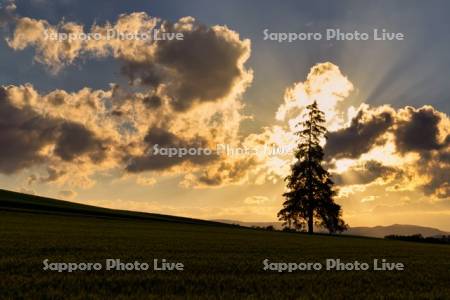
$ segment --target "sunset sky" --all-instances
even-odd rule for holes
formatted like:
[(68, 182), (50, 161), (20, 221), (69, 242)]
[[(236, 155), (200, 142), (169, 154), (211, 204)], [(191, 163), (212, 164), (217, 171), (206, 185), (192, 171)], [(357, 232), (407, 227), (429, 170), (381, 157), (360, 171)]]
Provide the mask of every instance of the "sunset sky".
[[(0, 180), (2, 188), (106, 207), (179, 215), (207, 219), (228, 219), (244, 221), (274, 221), (283, 201), (284, 177), (288, 174), (296, 141), (293, 133), (305, 107), (315, 100), (326, 115), (329, 139), (324, 146), (327, 166), (339, 191), (335, 201), (342, 206), (345, 220), (352, 226), (407, 224), (431, 226), (450, 231), (450, 22), (448, 1), (373, 1), (371, 5), (357, 1), (282, 1), (136, 1), (17, 0), (1, 2), (0, 23)], [(332, 40), (281, 42), (264, 39), (264, 30), (271, 32), (323, 32), (330, 27), (348, 31), (371, 32), (376, 29), (405, 34), (403, 41), (338, 41)], [(102, 33), (109, 29), (136, 32), (152, 30), (183, 33), (184, 40), (157, 41), (125, 40), (54, 41), (45, 38), (45, 32)], [(247, 149), (246, 153), (227, 152), (173, 157), (151, 154), (155, 146), (169, 148), (217, 149), (219, 144), (231, 149)], [(270, 154), (268, 149), (281, 149), (283, 153)]]

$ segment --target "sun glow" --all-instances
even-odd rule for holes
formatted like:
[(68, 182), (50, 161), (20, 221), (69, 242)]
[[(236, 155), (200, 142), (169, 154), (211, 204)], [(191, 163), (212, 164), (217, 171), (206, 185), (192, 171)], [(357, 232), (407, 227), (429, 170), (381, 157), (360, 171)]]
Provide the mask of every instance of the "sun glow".
[(357, 164), (357, 160), (349, 159), (340, 159), (335, 162), (335, 168), (331, 169), (334, 171), (339, 172), (337, 173), (342, 173), (346, 171)]

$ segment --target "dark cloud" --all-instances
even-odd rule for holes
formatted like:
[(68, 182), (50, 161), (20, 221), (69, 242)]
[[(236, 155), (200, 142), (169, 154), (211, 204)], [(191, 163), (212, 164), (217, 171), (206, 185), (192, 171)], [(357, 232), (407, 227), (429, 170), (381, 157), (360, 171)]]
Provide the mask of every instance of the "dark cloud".
[(238, 160), (229, 162), (225, 161), (221, 162), (217, 170), (207, 170), (199, 174), (196, 178), (198, 184), (208, 186), (219, 186), (223, 184), (239, 182), (241, 180), (247, 175), (249, 170), (253, 167), (257, 165), (255, 158), (251, 157)]
[(53, 182), (57, 180), (62, 176), (66, 174), (66, 171), (64, 170), (59, 170), (55, 168), (51, 167), (48, 167), (47, 170), (47, 176), (39, 178), (39, 182), (45, 182), (43, 183), (49, 182)]
[[(196, 102), (215, 101), (228, 95), (237, 81), (243, 76), (240, 60), (249, 50), (247, 45), (238, 39), (228, 37), (231, 33), (227, 31), (218, 31), (202, 25), (192, 24), (194, 29), (181, 31), (184, 35), (183, 40), (164, 40), (157, 43), (155, 55), (144, 62), (129, 61), (125, 60), (121, 72), (129, 78), (131, 82), (156, 87), (163, 83), (167, 89), (166, 93), (170, 97), (172, 106), (177, 110), (182, 111), (188, 109)], [(166, 30), (173, 32), (178, 31), (173, 26), (166, 25), (171, 28)]]
[(329, 159), (352, 158), (357, 158), (362, 154), (367, 153), (374, 145), (384, 144), (384, 141), (379, 139), (383, 134), (390, 131), (394, 134), (396, 148), (400, 153), (415, 152), (427, 155), (430, 151), (444, 149), (450, 145), (450, 137), (448, 134), (444, 141), (440, 141), (443, 114), (439, 112), (429, 105), (418, 109), (411, 107), (407, 107), (401, 110), (397, 114), (390, 110), (360, 110), (352, 120), (350, 126), (337, 131), (328, 133), (328, 139), (325, 148), (325, 153)]
[(393, 167), (385, 166), (379, 162), (371, 160), (364, 163), (364, 165), (355, 167), (349, 169), (343, 173), (337, 173), (333, 174), (333, 179), (335, 183), (341, 186), (347, 185), (362, 184), (368, 184), (374, 181), (379, 178), (385, 179), (390, 176), (395, 174), (398, 178), (402, 175), (402, 171), (399, 169)]
[(0, 172), (8, 174), (31, 166), (42, 162), (44, 158), (38, 153), (44, 146), (48, 145), (56, 139), (58, 122), (54, 120), (48, 120), (40, 116), (30, 109), (26, 107), (19, 109), (12, 105), (8, 99), (7, 91), (0, 86)]
[(150, 170), (162, 170), (187, 162), (198, 165), (207, 164), (218, 157), (212, 153), (212, 155), (205, 155), (205, 153), (201, 151), (197, 151), (194, 155), (189, 154), (181, 156), (176, 155), (174, 156), (163, 155), (166, 153), (154, 153), (154, 147), (156, 144), (159, 150), (166, 149), (176, 149), (178, 152), (181, 149), (203, 149), (208, 148), (207, 141), (200, 137), (194, 137), (193, 139), (187, 140), (181, 138), (165, 129), (157, 127), (153, 127), (148, 132), (144, 140), (147, 147), (146, 155), (128, 158), (129, 162), (126, 169), (130, 172), (140, 172)]
[(80, 155), (88, 154), (93, 161), (98, 161), (103, 159), (105, 150), (102, 145), (102, 141), (95, 137), (93, 133), (80, 124), (61, 119), (53, 118), (40, 115), (29, 106), (25, 106), (20, 108), (13, 105), (10, 100), (6, 89), (0, 86), (0, 172), (9, 174), (44, 162), (46, 158), (41, 154), (41, 150), (46, 146), (51, 145), (55, 145), (55, 154), (65, 160), (69, 161)]
[(445, 164), (445, 165), (438, 163), (432, 163), (426, 167), (424, 171), (428, 172), (431, 176), (431, 180), (423, 186), (424, 192), (427, 195), (434, 195), (439, 198), (445, 198), (449, 199), (450, 195), (450, 164)]
[(156, 88), (165, 80), (166, 74), (163, 68), (159, 66), (152, 61), (140, 62), (133, 61), (127, 60), (123, 60), (123, 64), (121, 68), (121, 73), (130, 79), (130, 85), (145, 85)]
[(426, 195), (434, 195), (439, 198), (446, 198), (450, 197), (450, 136), (448, 135), (442, 140), (441, 135), (445, 132), (449, 132), (449, 128), (445, 128), (447, 123), (444, 120), (447, 116), (439, 112), (429, 105), (418, 109), (411, 107), (406, 107), (399, 116), (397, 122), (396, 130), (394, 130), (396, 147), (400, 153), (414, 152), (420, 154), (420, 159), (417, 165), (417, 172), (421, 174), (428, 174), (430, 177), (430, 181), (423, 185), (423, 190)]
[[(411, 152), (419, 154), (420, 159), (412, 166), (416, 174), (427, 174), (431, 179), (421, 187), (425, 195), (434, 195), (440, 198), (450, 198), (450, 135), (442, 136), (450, 130), (447, 126), (449, 117), (430, 106), (425, 106), (421, 108), (406, 107), (397, 111), (386, 108), (382, 109), (361, 109), (348, 127), (328, 134), (329, 138), (325, 147), (325, 151), (329, 160), (344, 158), (356, 158), (372, 149), (375, 145), (382, 145), (387, 142), (381, 137), (388, 132), (393, 134), (396, 150), (400, 156)], [(353, 184), (365, 184), (395, 173), (398, 179), (413, 181), (412, 175), (397, 168), (386, 167), (372, 162), (364, 168), (353, 168), (342, 174), (334, 174), (335, 181), (340, 185)], [(333, 160), (327, 163), (333, 168)]]
[(189, 107), (193, 101), (213, 101), (227, 95), (233, 86), (234, 82), (242, 75), (238, 65), (239, 59), (247, 51), (240, 41), (234, 42), (210, 28), (199, 26), (194, 30), (189, 32), (184, 32), (184, 40), (163, 41), (158, 48), (156, 55), (158, 61), (176, 71), (173, 94), (174, 100), (173, 104), (178, 109), (182, 110)]
[(82, 124), (65, 122), (58, 127), (60, 132), (56, 144), (55, 153), (64, 160), (71, 161), (75, 158), (84, 154), (88, 154), (92, 161), (97, 162), (102, 161), (105, 157), (106, 146), (103, 144), (104, 142), (94, 136), (92, 132), (86, 129)]
[(376, 113), (370, 113), (365, 110), (360, 110), (352, 120), (350, 126), (337, 131), (328, 133), (328, 139), (324, 150), (326, 155), (329, 159), (352, 158), (359, 158), (362, 154), (366, 153), (375, 145), (381, 142), (379, 139), (394, 123), (394, 118), (393, 114), (390, 110), (386, 110)]
[(147, 107), (151, 109), (155, 109), (159, 108), (162, 104), (162, 98), (156, 95), (152, 95), (144, 98), (143, 101), (146, 106)]
[(397, 121), (397, 128), (395, 131), (397, 150), (403, 153), (412, 151), (419, 152), (423, 152), (441, 149), (447, 145), (450, 145), (448, 135), (446, 140), (443, 144), (439, 140), (440, 131), (439, 126), (442, 119), (441, 114), (431, 107), (429, 106), (418, 109), (411, 107), (406, 107), (405, 110), (408, 117)]
[[(444, 164), (450, 165), (450, 151), (446, 150), (448, 151), (443, 151), (438, 153), (437, 161), (438, 161)], [(448, 138), (446, 142), (447, 144), (449, 143)]]

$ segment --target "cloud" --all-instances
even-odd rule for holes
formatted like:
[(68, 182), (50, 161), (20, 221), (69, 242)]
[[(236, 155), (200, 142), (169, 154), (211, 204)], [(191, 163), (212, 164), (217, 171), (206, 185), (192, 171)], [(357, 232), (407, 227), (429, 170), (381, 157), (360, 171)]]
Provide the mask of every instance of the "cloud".
[(349, 126), (336, 131), (329, 132), (327, 135), (328, 139), (324, 149), (327, 157), (336, 159), (343, 158), (358, 158), (364, 153), (366, 153), (376, 145), (383, 142), (382, 137), (394, 123), (395, 113), (393, 109), (387, 106), (380, 107), (375, 109), (371, 109), (366, 105), (361, 106), (356, 115), (351, 121)]
[(11, 174), (26, 170), (42, 170), (40, 175), (34, 174), (30, 175), (30, 183), (36, 182), (57, 182), (61, 180), (70, 181), (76, 185), (75, 181), (79, 179), (80, 185), (86, 185), (89, 181), (85, 175), (94, 170), (93, 166), (99, 169), (110, 154), (108, 141), (101, 138), (89, 127), (89, 123), (83, 124), (59, 114), (52, 115), (51, 110), (42, 111), (43, 107), (50, 108), (48, 98), (40, 95), (30, 86), (17, 86), (0, 87), (0, 141), (2, 146), (0, 150), (0, 173)]
[[(109, 30), (124, 33), (140, 33), (155, 30), (165, 33), (171, 32), (183, 34), (183, 40), (95, 39), (72, 39), (56, 41), (46, 37), (60, 33), (80, 35), (86, 33), (82, 24), (63, 21), (53, 25), (46, 21), (29, 18), (17, 18), (12, 36), (8, 40), (9, 46), (18, 51), (32, 46), (35, 51), (35, 61), (48, 67), (55, 74), (65, 67), (85, 58), (90, 59), (111, 57), (119, 62), (121, 72), (129, 81), (129, 86), (111, 85), (110, 91), (92, 90), (87, 87), (77, 92), (69, 93), (63, 90), (56, 90), (41, 96), (30, 86), (11, 87), (11, 92), (17, 93), (17, 105), (21, 107), (28, 106), (46, 118), (63, 119), (73, 123), (61, 126), (64, 131), (59, 134), (59, 142), (51, 143), (51, 151), (66, 163), (64, 170), (70, 169), (69, 163), (76, 161), (79, 156), (89, 157), (93, 171), (105, 169), (95, 163), (133, 173), (152, 171), (162, 174), (184, 174), (183, 184), (214, 186), (241, 181), (247, 171), (233, 158), (214, 155), (189, 155), (181, 157), (152, 156), (152, 147), (157, 145), (168, 148), (214, 148), (219, 144), (239, 145), (239, 127), (242, 120), (246, 118), (241, 112), (243, 105), (240, 97), (252, 80), (252, 71), (244, 66), (250, 55), (250, 41), (239, 37), (236, 32), (224, 26), (204, 26), (191, 17), (184, 17), (174, 23), (155, 18), (143, 12), (119, 15), (115, 23), (93, 24), (89, 33), (106, 35)], [(25, 94), (31, 90), (36, 99), (30, 102)], [(253, 160), (249, 158), (243, 166), (251, 167)], [(59, 178), (68, 178), (65, 174)]]
[(56, 140), (59, 122), (56, 120), (47, 120), (37, 114), (30, 108), (19, 109), (12, 104), (9, 98), (8, 91), (2, 87), (0, 89), (0, 143), (2, 146), (0, 148), (0, 172), (10, 174), (33, 165), (43, 162), (44, 157), (40, 152), (43, 148)]
[(140, 175), (142, 176), (138, 176), (136, 181), (137, 183), (138, 184), (142, 186), (152, 186), (156, 184), (157, 180), (153, 177), (148, 177), (144, 176)]
[(399, 112), (399, 120), (395, 131), (396, 139), (396, 147), (401, 154), (414, 152), (420, 154), (420, 159), (417, 166), (418, 172), (425, 174), (429, 174), (430, 180), (422, 186), (426, 195), (433, 195), (439, 198), (446, 198), (450, 197), (450, 162), (448, 158), (450, 157), (450, 118), (445, 114), (436, 110), (430, 106), (425, 106), (418, 109), (407, 107)]
[(251, 196), (244, 199), (244, 204), (251, 205), (261, 205), (265, 204), (271, 200), (265, 196)]
[(316, 101), (319, 108), (325, 113), (325, 117), (327, 121), (327, 127), (335, 129), (341, 126), (344, 121), (342, 116), (343, 112), (337, 107), (350, 95), (354, 87), (347, 77), (343, 75), (338, 66), (330, 62), (325, 62), (314, 65), (310, 70), (305, 81), (296, 83), (291, 87), (287, 88), (284, 95), (284, 103), (278, 109), (276, 113), (276, 119), (282, 121), (290, 117), (289, 124), (291, 127), (295, 126), (298, 122), (306, 106)]
[[(324, 147), (329, 166), (340, 165), (345, 158), (353, 161), (345, 170), (335, 170), (335, 179), (339, 186), (381, 184), (389, 188), (404, 185), (412, 177), (419, 178), (406, 186), (419, 187), (424, 193), (442, 198), (449, 196), (449, 117), (430, 106), (419, 108), (408, 107), (396, 109), (389, 106), (371, 107), (363, 104), (358, 108), (344, 108), (354, 87), (337, 66), (329, 62), (314, 65), (304, 81), (296, 83), (286, 89), (283, 102), (275, 113), (275, 124), (245, 137), (240, 135), (241, 124), (248, 116), (243, 115), (242, 94), (252, 81), (252, 70), (245, 66), (251, 52), (249, 39), (241, 39), (238, 33), (224, 26), (204, 26), (191, 17), (184, 17), (173, 23), (141, 13), (121, 14), (114, 23), (94, 24), (89, 28), (89, 32), (104, 34), (109, 30), (132, 33), (154, 31), (183, 33), (183, 40), (150, 41), (138, 40), (79, 40), (53, 41), (45, 38), (45, 33), (86, 33), (84, 25), (64, 20), (54, 25), (42, 20), (14, 16), (11, 20), (15, 27), (8, 41), (10, 47), (18, 51), (33, 46), (36, 60), (55, 74), (65, 67), (83, 59), (111, 58), (118, 61), (121, 73), (128, 81), (128, 85), (112, 84), (110, 90), (93, 90), (87, 87), (75, 92), (56, 90), (41, 95), (30, 85), (2, 87), (1, 97), (8, 100), (0, 102), (0, 129), (3, 148), (0, 154), (11, 159), (0, 161), (0, 172), (8, 174), (41, 166), (40, 173), (32, 181), (61, 183), (72, 179), (76, 173), (85, 185), (89, 185), (91, 175), (96, 172), (115, 169), (120, 172), (139, 173), (146, 172), (163, 176), (179, 175), (183, 185), (193, 187), (218, 187), (230, 184), (276, 182), (287, 174), (293, 158), (290, 152), (273, 155), (266, 153), (257, 153), (241, 157), (222, 155), (185, 155), (181, 157), (168, 157), (151, 153), (155, 145), (168, 148), (215, 148), (218, 144), (255, 149), (268, 145), (292, 150), (296, 145), (295, 126), (302, 118), (303, 109), (314, 100), (325, 113), (330, 136)], [(383, 156), (388, 149), (391, 155), (389, 161)], [(11, 3), (8, 9), (11, 14), (15, 11)]]
[(63, 123), (60, 129), (61, 131), (55, 147), (54, 153), (66, 161), (71, 161), (75, 158), (88, 152), (90, 158), (94, 162), (102, 161), (105, 157), (106, 146), (101, 140), (97, 138), (87, 129), (83, 125), (74, 123)]
[(183, 183), (185, 186), (204, 187), (219, 187), (232, 184), (241, 184), (250, 182), (250, 177), (255, 169), (259, 164), (253, 155), (240, 157), (226, 157), (207, 168), (193, 175), (187, 177)]
[(184, 34), (183, 40), (161, 41), (155, 51), (155, 63), (174, 75), (167, 80), (168, 94), (172, 99), (172, 105), (177, 110), (186, 110), (196, 102), (215, 101), (224, 98), (236, 90), (241, 91), (251, 79), (251, 73), (243, 67), (250, 54), (250, 40), (241, 41), (237, 33), (222, 26), (207, 27), (196, 23), (193, 18), (181, 20), (182, 26), (176, 24), (167, 30), (177, 30)]
[(350, 185), (354, 185), (367, 184), (371, 183), (378, 179), (382, 179), (384, 182), (392, 178), (392, 176), (399, 176), (402, 174), (401, 170), (397, 169), (393, 167), (383, 165), (379, 162), (371, 160), (373, 161), (367, 161), (350, 168), (346, 171), (342, 173), (337, 173), (333, 174), (333, 178), (334, 182), (340, 186)]
[(74, 191), (70, 190), (62, 190), (58, 192), (58, 196), (59, 196), (66, 199), (72, 199), (76, 197), (77, 195), (78, 194)]
[[(198, 149), (204, 149), (208, 148), (207, 142), (202, 138), (197, 136), (190, 140), (184, 140), (163, 128), (154, 127), (150, 129), (144, 140), (147, 147), (144, 155), (131, 157), (126, 169), (130, 172), (139, 172), (151, 170), (161, 170), (166, 169), (184, 162), (189, 162), (193, 164), (205, 164), (216, 157), (212, 155), (205, 155), (203, 151)], [(171, 151), (167, 149), (173, 149), (177, 151), (176, 156), (169, 156), (166, 151)], [(181, 149), (185, 149), (188, 153), (181, 155)], [(195, 149), (195, 153), (190, 155), (189, 149)], [(155, 151), (159, 151), (159, 153), (155, 153)]]
[[(286, 88), (284, 95), (284, 101), (278, 108), (275, 115), (276, 123), (263, 129), (260, 133), (253, 133), (244, 138), (242, 143), (246, 148), (262, 150), (252, 157), (256, 166), (251, 166), (252, 171), (257, 177), (256, 182), (260, 184), (268, 181), (274, 183), (287, 176), (294, 158), (293, 152), (297, 146), (297, 139), (298, 123), (304, 119), (304, 111), (307, 105), (311, 104), (316, 100), (320, 109), (325, 112), (328, 128), (339, 128), (344, 127), (347, 111), (340, 108), (352, 91), (353, 85), (337, 66), (329, 61), (312, 66), (305, 81), (297, 82), (293, 86)], [(272, 154), (270, 151), (265, 151), (263, 147), (279, 150), (279, 153)]]
[(80, 57), (106, 57), (111, 56), (121, 63), (121, 73), (129, 79), (131, 85), (138, 85), (157, 90), (168, 97), (173, 108), (179, 111), (185, 111), (197, 103), (219, 100), (241, 94), (252, 80), (252, 71), (245, 68), (244, 65), (250, 55), (250, 40), (241, 40), (237, 33), (223, 26), (208, 27), (197, 22), (191, 17), (184, 17), (174, 24), (142, 13), (121, 14), (115, 24), (95, 25), (91, 27), (90, 33), (107, 37), (109, 31), (134, 34), (159, 30), (162, 33), (178, 33), (183, 35), (183, 39), (164, 40), (122, 39), (117, 38), (101, 39), (83, 39), (77, 38), (62, 40), (55, 40), (49, 37), (62, 33), (77, 36), (86, 34), (82, 25), (71, 22), (61, 22), (56, 25), (51, 25), (47, 21), (28, 18), (18, 18), (12, 38), (8, 39), (9, 46), (16, 50), (22, 50), (30, 46), (35, 48), (35, 60), (49, 67), (52, 72), (56, 73), (66, 66), (72, 64)]
[[(409, 106), (395, 110), (388, 106), (384, 106), (376, 108), (371, 108), (366, 105), (362, 105), (348, 127), (339, 130), (328, 134), (329, 138), (325, 147), (325, 151), (329, 160), (337, 161), (344, 158), (361, 159), (373, 156), (381, 160), (388, 161), (381, 150), (387, 148), (391, 149), (392, 155), (390, 162), (393, 166), (384, 166), (358, 173), (355, 168), (351, 168), (345, 172), (334, 175), (338, 184), (347, 184), (370, 183), (378, 178), (385, 179), (386, 171), (396, 175), (396, 181), (392, 181), (395, 190), (400, 190), (404, 187), (413, 188), (419, 188), (426, 195), (442, 198), (446, 198), (450, 196), (449, 180), (450, 182), (450, 166), (448, 158), (450, 151), (449, 135), (450, 131), (450, 121), (447, 115), (430, 106), (424, 106), (420, 108), (415, 108)], [(384, 172), (371, 172), (376, 170)], [(377, 153), (381, 155), (373, 155)]]
[[(15, 50), (22, 50), (28, 47), (33, 47), (35, 50), (34, 60), (48, 67), (51, 72), (56, 74), (63, 68), (71, 64), (75, 63), (76, 59), (84, 56), (101, 57), (111, 56), (122, 59), (133, 58), (137, 61), (142, 61), (150, 56), (153, 48), (151, 44), (146, 43), (146, 41), (114, 38), (108, 38), (108, 31), (113, 30), (122, 33), (134, 33), (147, 32), (154, 29), (159, 20), (148, 16), (144, 13), (134, 13), (127, 15), (120, 15), (114, 26), (107, 22), (104, 26), (94, 25), (90, 28), (90, 32), (85, 32), (83, 25), (72, 22), (65, 22), (64, 20), (55, 25), (50, 24), (48, 21), (35, 19), (26, 17), (15, 17), (13, 36), (7, 39), (9, 46)], [(102, 35), (102, 39), (87, 38), (87, 34), (96, 35)], [(70, 34), (73, 38), (68, 38)]]
[(82, 48), (82, 41), (75, 39), (71, 41), (67, 40), (59, 42), (50, 40), (47, 36), (61, 32), (68, 34), (79, 34), (83, 32), (83, 27), (73, 22), (65, 23), (61, 23), (56, 26), (52, 26), (46, 20), (37, 20), (25, 17), (16, 19), (13, 37), (7, 40), (9, 46), (15, 50), (22, 50), (29, 46), (35, 47), (36, 51), (35, 61), (47, 65), (53, 73), (57, 73), (65, 66), (72, 63), (79, 55)]
[(450, 199), (450, 165), (448, 164), (431, 163), (421, 170), (431, 173), (428, 174), (432, 174), (430, 181), (423, 185), (423, 189), (426, 195), (433, 195), (441, 199)]
[(361, 199), (361, 202), (364, 203), (372, 202), (379, 198), (379, 196), (375, 196), (371, 195), (372, 196), (363, 197), (365, 198)]
[[(412, 151), (419, 152), (425, 152), (435, 150), (440, 150), (446, 147), (450, 146), (450, 128), (445, 128), (444, 126), (448, 125), (448, 117), (444, 114), (435, 110), (432, 106), (427, 106), (417, 109), (408, 106), (400, 111), (395, 132), (396, 138), (396, 144), (398, 151), (403, 153)], [(444, 123), (447, 118), (447, 124)]]
[[(333, 173), (333, 177), (339, 188), (361, 187), (363, 193), (367, 186), (382, 186), (388, 192), (415, 191), (434, 198), (448, 198), (450, 194), (449, 184), (450, 180), (449, 148), (450, 142), (450, 122), (447, 115), (430, 106), (424, 106), (419, 108), (407, 107), (395, 109), (388, 105), (373, 107), (363, 103), (357, 108), (350, 106), (346, 109), (344, 104), (354, 87), (333, 63), (321, 63), (312, 67), (305, 81), (297, 83), (292, 87), (286, 89), (284, 103), (278, 108), (276, 119), (283, 123), (266, 128), (263, 133), (251, 135), (245, 139), (254, 143), (261, 139), (264, 143), (291, 149), (296, 146), (295, 126), (302, 120), (302, 113), (305, 106), (315, 100), (326, 115), (328, 132), (328, 139), (323, 141), (327, 165)], [(282, 155), (258, 157), (258, 161), (267, 174), (271, 173), (279, 178), (287, 175), (290, 169), (282, 167), (292, 165), (292, 155)], [(268, 161), (277, 163), (269, 165)]]
[[(55, 90), (41, 96), (30, 84), (20, 86), (9, 86), (2, 89), (8, 95), (1, 112), (14, 119), (5, 131), (15, 129), (10, 125), (19, 122), (20, 118), (29, 114), (28, 118), (51, 129), (41, 131), (51, 133), (48, 139), (38, 138), (32, 140), (38, 144), (17, 145), (31, 152), (31, 159), (21, 160), (21, 164), (13, 160), (8, 161), (13, 172), (38, 166), (49, 167), (38, 177), (40, 182), (52, 182), (61, 184), (72, 180), (78, 176), (82, 186), (92, 186), (92, 181), (89, 176), (96, 173), (117, 168), (121, 171), (136, 173), (147, 171), (153, 171), (166, 174), (182, 174), (198, 180), (188, 180), (192, 186), (213, 184), (218, 185), (240, 181), (244, 176), (245, 171), (234, 159), (214, 154), (202, 155), (184, 155), (180, 157), (169, 157), (162, 155), (152, 155), (153, 146), (181, 149), (215, 149), (217, 144), (238, 142), (239, 125), (244, 117), (240, 113), (242, 105), (238, 99), (230, 98), (222, 102), (210, 102), (197, 106), (186, 112), (177, 112), (170, 107), (165, 97), (152, 93), (128, 93), (121, 90), (117, 85), (113, 85), (110, 91), (94, 90), (84, 88), (77, 92), (69, 93), (62, 90)], [(34, 132), (23, 129), (21, 133), (24, 137)], [(151, 104), (155, 108), (151, 109), (148, 102), (157, 102), (157, 105)], [(17, 144), (18, 138), (11, 138)], [(12, 110), (16, 113), (17, 117), (13, 117)], [(56, 178), (51, 174), (60, 174)]]
[[(56, 181), (63, 176), (66, 175), (66, 171), (51, 167), (50, 165), (46, 170), (47, 174), (46, 176), (43, 176), (39, 178), (37, 178), (39, 182), (44, 183), (54, 182)], [(31, 176), (35, 178), (37, 176), (32, 175)]]

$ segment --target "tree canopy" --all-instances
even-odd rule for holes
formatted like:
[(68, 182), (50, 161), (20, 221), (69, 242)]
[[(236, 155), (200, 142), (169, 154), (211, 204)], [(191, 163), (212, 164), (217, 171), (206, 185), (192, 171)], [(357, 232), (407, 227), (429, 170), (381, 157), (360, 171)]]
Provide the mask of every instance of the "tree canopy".
[(291, 167), (291, 174), (285, 178), (287, 185), (287, 190), (283, 195), (286, 199), (281, 210), (278, 214), (279, 219), (283, 221), (284, 226), (298, 230), (303, 230), (307, 228), (309, 233), (314, 233), (314, 225), (325, 228), (331, 233), (340, 232), (346, 230), (347, 226), (341, 217), (342, 213), (340, 205), (336, 204), (333, 199), (336, 193), (333, 189), (333, 183), (330, 173), (321, 165), (324, 157), (324, 152), (320, 143), (322, 138), (326, 138), (325, 118), (323, 112), (319, 110), (316, 102), (306, 107), (305, 120), (298, 124), (299, 130), (296, 134), (299, 138), (298, 146), (295, 152), (296, 161)]

